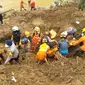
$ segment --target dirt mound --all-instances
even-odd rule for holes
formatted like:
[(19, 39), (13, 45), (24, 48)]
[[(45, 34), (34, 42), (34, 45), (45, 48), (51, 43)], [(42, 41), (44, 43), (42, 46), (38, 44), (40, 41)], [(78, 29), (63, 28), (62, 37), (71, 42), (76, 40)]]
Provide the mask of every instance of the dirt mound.
[[(85, 16), (84, 18), (85, 14), (85, 13), (83, 10), (82, 12), (77, 10), (76, 6), (72, 5), (67, 5), (67, 6), (55, 8), (55, 9), (46, 10), (42, 10), (36, 11), (37, 10), (33, 11), (30, 11), (26, 12), (28, 11), (16, 12), (16, 11), (12, 13), (8, 20), (5, 20), (5, 22), (4, 26), (0, 26), (1, 30), (1, 32), (0, 32), (2, 35), (3, 36), (4, 36), (3, 32), (4, 30), (2, 29), (7, 28), (8, 33), (7, 34), (9, 35), (11, 27), (15, 25), (19, 26), (19, 27), (23, 33), (23, 30), (27, 30), (31, 32), (32, 32), (34, 26), (38, 25), (39, 26), (40, 26), (42, 33), (44, 30), (48, 30), (53, 29), (59, 34), (68, 27), (71, 26), (73, 26), (79, 29), (80, 28), (85, 27), (84, 20), (85, 22)], [(76, 21), (80, 21), (80, 24), (78, 25), (77, 26)]]
[[(54, 60), (48, 60), (49, 64), (44, 63), (43, 65), (37, 64), (35, 60), (35, 54), (27, 53), (29, 54), (25, 55), (24, 54), (25, 60), (20, 59), (20, 64), (18, 65), (1, 65), (0, 68), (0, 85), (85, 85), (85, 58), (75, 57), (77, 58), (71, 57), (73, 58), (60, 57), (57, 53), (56, 55), (59, 59), (58, 61)], [(6, 39), (10, 37), (11, 35), (11, 28), (15, 25), (19, 26), (19, 27), (21, 30), (23, 34), (24, 30), (27, 30), (31, 32), (32, 32), (34, 26), (38, 25), (39, 26), (40, 26), (42, 32), (44, 32), (46, 30), (54, 29), (58, 34), (59, 37), (59, 34), (68, 27), (71, 26), (77, 27), (75, 28), (79, 29), (85, 26), (85, 22), (84, 24), (85, 18), (85, 11), (78, 11), (76, 7), (74, 5), (68, 5), (70, 6), (59, 7), (54, 9), (46, 10), (41, 11), (43, 10), (36, 11), (38, 10), (32, 11), (28, 11), (30, 12), (25, 11), (19, 12), (13, 12), (9, 18), (4, 20), (6, 22), (2, 25), (0, 25), (0, 32), (1, 36), (0, 39)], [(14, 72), (14, 77), (16, 78), (17, 82), (12, 81), (12, 72)], [(76, 23), (77, 20), (81, 22), (80, 23), (79, 25), (77, 24)], [(22, 54), (20, 57), (21, 58)], [(56, 38), (58, 39), (58, 37)]]

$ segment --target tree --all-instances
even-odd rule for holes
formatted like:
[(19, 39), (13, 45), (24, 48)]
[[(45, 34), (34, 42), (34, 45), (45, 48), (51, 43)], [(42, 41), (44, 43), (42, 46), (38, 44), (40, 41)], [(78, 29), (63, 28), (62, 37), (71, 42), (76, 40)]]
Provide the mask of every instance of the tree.
[(78, 5), (78, 9), (83, 10), (85, 7), (85, 0), (80, 0)]

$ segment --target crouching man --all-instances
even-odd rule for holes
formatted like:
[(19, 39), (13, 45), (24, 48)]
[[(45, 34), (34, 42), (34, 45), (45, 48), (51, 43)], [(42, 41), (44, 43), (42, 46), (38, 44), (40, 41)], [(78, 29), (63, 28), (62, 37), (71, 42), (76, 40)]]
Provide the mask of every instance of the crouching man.
[(11, 64), (14, 59), (17, 64), (18, 62), (19, 56), (19, 52), (15, 45), (12, 41), (13, 40), (6, 40), (5, 44), (5, 48), (6, 47), (8, 52), (8, 56), (5, 62), (6, 65), (9, 61)]
[(38, 51), (36, 56), (36, 60), (38, 63), (45, 62), (47, 63), (47, 58), (46, 60), (48, 50), (50, 50), (49, 44), (48, 46), (47, 43), (47, 39), (44, 38), (42, 41), (43, 42), (40, 46), (39, 51)]

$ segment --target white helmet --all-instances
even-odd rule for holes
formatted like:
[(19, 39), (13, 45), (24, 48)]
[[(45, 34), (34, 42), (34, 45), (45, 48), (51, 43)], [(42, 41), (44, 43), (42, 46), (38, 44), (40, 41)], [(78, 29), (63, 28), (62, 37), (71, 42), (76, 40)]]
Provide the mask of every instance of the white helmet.
[(34, 31), (40, 32), (40, 29), (37, 25), (34, 29)]
[(67, 31), (65, 31), (61, 33), (60, 37), (66, 37), (68, 35)]
[(14, 26), (13, 28), (12, 26), (12, 31), (18, 31), (20, 29), (16, 26)]

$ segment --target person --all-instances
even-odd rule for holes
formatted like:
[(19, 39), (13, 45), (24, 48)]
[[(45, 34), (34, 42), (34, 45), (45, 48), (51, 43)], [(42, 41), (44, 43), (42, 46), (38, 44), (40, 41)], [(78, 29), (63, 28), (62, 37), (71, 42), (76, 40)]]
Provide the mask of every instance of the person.
[(56, 46), (52, 46), (54, 47), (50, 49), (47, 53), (47, 58), (55, 58), (53, 59), (57, 60), (56, 52), (58, 51), (58, 47), (55, 45)]
[(25, 31), (24, 35), (26, 35), (23, 37), (27, 38), (32, 44), (32, 37), (30, 36), (30, 32), (26, 31)]
[(12, 39), (17, 47), (18, 47), (20, 42), (21, 36), (20, 30), (17, 26), (13, 26), (15, 27), (12, 27), (12, 34), (11, 41)]
[(31, 0), (28, 0), (28, 5), (30, 5)]
[(33, 0), (31, 0), (30, 4), (31, 10), (36, 10), (35, 5), (35, 1)]
[(6, 52), (3, 46), (0, 46), (0, 55), (1, 61), (0, 64), (3, 60), (4, 63), (5, 60), (4, 53), (6, 53)]
[(58, 41), (59, 51), (63, 56), (67, 56), (69, 52), (68, 51), (68, 40), (66, 39), (67, 35), (67, 34), (66, 30), (65, 32), (62, 32), (60, 36), (62, 38)]
[(24, 4), (25, 4), (23, 0), (21, 0), (20, 5), (20, 10), (21, 12), (23, 8), (26, 12), (25, 6), (24, 8)]
[(75, 46), (81, 43), (80, 47), (78, 48), (74, 51), (74, 55), (79, 53), (79, 52), (83, 54), (85, 51), (85, 28), (83, 28), (82, 31), (83, 35), (77, 40), (72, 41), (71, 44), (71, 45)]
[[(2, 25), (3, 23), (3, 16), (1, 12), (0, 14), (0, 21)], [(0, 5), (0, 8), (2, 8), (2, 5)]]
[(77, 29), (73, 27), (70, 27), (66, 30), (64, 31), (67, 31), (68, 35), (67, 36), (68, 41), (71, 37), (73, 39), (77, 38), (78, 35), (76, 34), (77, 30)]
[(38, 63), (41, 62), (47, 62), (47, 58), (46, 60), (48, 50), (50, 49), (49, 45), (46, 44), (47, 41), (44, 37), (42, 41), (43, 42), (40, 46), (39, 51), (38, 51), (36, 56), (36, 60)]
[(42, 37), (42, 33), (40, 32), (40, 28), (36, 26), (34, 29), (34, 32), (32, 33), (32, 37), (31, 50), (34, 51), (36, 51), (34, 50), (38, 47)]
[(3, 16), (4, 15), (0, 14), (0, 21), (2, 25), (3, 23)]
[(5, 63), (6, 65), (9, 61), (11, 64), (14, 59), (17, 64), (19, 61), (18, 62), (19, 58), (19, 52), (15, 45), (12, 41), (13, 40), (6, 40), (5, 45), (5, 46), (7, 49), (9, 55), (6, 60)]
[(30, 48), (31, 44), (30, 40), (28, 38), (24, 37), (21, 41), (22, 45), (23, 50), (24, 48), (24, 53), (29, 52), (30, 52)]
[(57, 45), (57, 41), (55, 39), (51, 39), (51, 35), (50, 32), (46, 31), (43, 36), (41, 40), (41, 44), (42, 43), (42, 39), (45, 38), (47, 39), (47, 43), (50, 47), (51, 49), (53, 46), (54, 41)]

